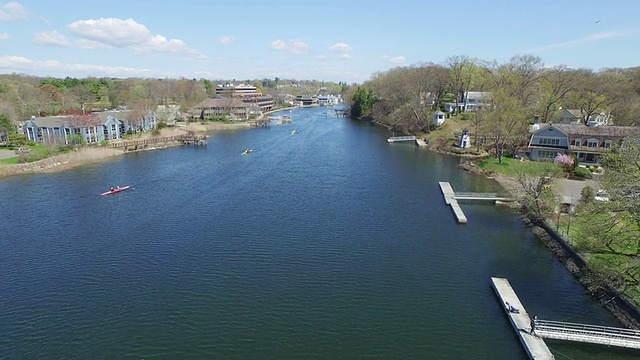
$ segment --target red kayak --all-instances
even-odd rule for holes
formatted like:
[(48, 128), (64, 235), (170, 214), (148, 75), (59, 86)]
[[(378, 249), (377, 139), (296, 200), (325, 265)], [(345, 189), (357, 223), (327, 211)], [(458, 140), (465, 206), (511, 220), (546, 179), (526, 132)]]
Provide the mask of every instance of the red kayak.
[(110, 195), (116, 194), (126, 190), (130, 188), (130, 186), (125, 186), (123, 187), (119, 187), (111, 190), (107, 192), (102, 193), (101, 196)]

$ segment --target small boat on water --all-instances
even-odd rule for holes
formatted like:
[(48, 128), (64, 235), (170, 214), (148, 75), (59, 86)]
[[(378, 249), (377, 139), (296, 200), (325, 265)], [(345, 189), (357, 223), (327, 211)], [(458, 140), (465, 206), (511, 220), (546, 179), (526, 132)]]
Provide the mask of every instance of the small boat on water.
[(119, 187), (119, 186), (115, 188), (111, 188), (111, 190), (103, 193), (102, 192), (101, 196), (111, 195), (119, 193), (124, 191), (130, 189), (130, 186)]
[(245, 149), (243, 153), (242, 154), (242, 155), (246, 155), (252, 152), (254, 150), (250, 149)]

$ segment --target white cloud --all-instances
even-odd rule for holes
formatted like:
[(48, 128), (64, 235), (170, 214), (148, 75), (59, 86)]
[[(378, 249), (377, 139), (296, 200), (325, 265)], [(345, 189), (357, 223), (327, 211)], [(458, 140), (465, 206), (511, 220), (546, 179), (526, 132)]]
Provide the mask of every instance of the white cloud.
[(30, 11), (24, 6), (17, 2), (13, 1), (3, 5), (0, 5), (0, 21), (9, 21), (25, 19), (30, 15)]
[(176, 39), (167, 39), (166, 37), (159, 35), (155, 35), (147, 41), (143, 43), (127, 46), (136, 53), (159, 52), (181, 54), (185, 54), (190, 57), (198, 59), (205, 59), (206, 57), (197, 50), (190, 47), (180, 40)]
[(347, 60), (352, 58), (350, 54), (342, 54), (340, 58), (343, 59)]
[(396, 57), (388, 58), (388, 61), (395, 64), (400, 64), (405, 62), (406, 60), (407, 59), (403, 56), (398, 56)]
[(630, 32), (627, 31), (611, 31), (607, 32), (602, 32), (593, 34), (586, 37), (574, 40), (563, 42), (556, 43), (547, 45), (540, 48), (529, 51), (530, 52), (541, 52), (552, 49), (565, 47), (573, 45), (577, 45), (590, 43), (609, 38), (613, 38), (625, 36)]
[(291, 54), (297, 55), (304, 54), (308, 52), (309, 45), (305, 42), (301, 40), (296, 39), (286, 42), (282, 40), (278, 40), (272, 41), (270, 47), (275, 50), (281, 50), (286, 51)]
[(66, 47), (66, 46), (70, 45), (70, 41), (63, 35), (56, 31), (44, 31), (46, 32), (34, 33), (32, 42), (37, 45), (50, 46)]
[(84, 39), (110, 46), (130, 49), (138, 53), (153, 52), (159, 52), (183, 54), (198, 59), (203, 59), (207, 57), (197, 50), (190, 47), (180, 40), (176, 39), (168, 39), (161, 35), (152, 35), (148, 28), (132, 19), (128, 19), (124, 20), (116, 18), (101, 18), (96, 20), (92, 19), (75, 21), (67, 26), (73, 33)]
[(302, 54), (307, 52), (309, 47), (309, 45), (305, 42), (301, 40), (290, 40), (289, 43), (290, 50), (289, 52), (293, 54)]
[(80, 39), (75, 42), (78, 47), (78, 48), (88, 50), (111, 48), (111, 46), (103, 43), (91, 40), (85, 39)]
[(0, 32), (0, 40), (7, 40), (12, 38), (12, 36), (10, 34), (6, 32), (2, 32), (1, 34)]
[(271, 42), (271, 48), (275, 50), (286, 50), (288, 47), (286, 43), (284, 41), (280, 40), (276, 40)]
[(337, 43), (329, 47), (329, 50), (331, 51), (346, 52), (344, 53), (352, 51), (352, 47), (349, 45), (345, 43)]
[(217, 42), (223, 45), (229, 45), (234, 43), (235, 42), (235, 38), (233, 36), (225, 35), (226, 36), (222, 36), (216, 39)]
[(39, 74), (41, 76), (72, 76), (76, 77), (97, 76), (131, 77), (156, 76), (148, 69), (142, 69), (122, 67), (116, 67), (75, 63), (63, 63), (58, 61), (50, 60), (45, 61), (33, 60), (19, 56), (0, 55), (0, 72), (7, 73), (17, 72), (20, 73)]

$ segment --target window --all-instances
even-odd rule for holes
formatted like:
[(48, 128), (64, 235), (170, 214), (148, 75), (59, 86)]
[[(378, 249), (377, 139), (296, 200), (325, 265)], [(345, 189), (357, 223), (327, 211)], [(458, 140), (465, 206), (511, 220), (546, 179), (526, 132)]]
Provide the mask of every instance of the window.
[(558, 153), (557, 151), (547, 150), (538, 150), (537, 152), (539, 161), (540, 160), (546, 160), (550, 161), (554, 160)]
[(560, 139), (558, 138), (552, 138), (540, 137), (538, 143), (540, 145), (559, 145), (560, 143)]
[(608, 140), (604, 142), (604, 147), (607, 148), (611, 148), (612, 142), (609, 140)]
[(598, 140), (594, 139), (588, 139), (587, 142), (587, 147), (598, 147)]
[(582, 146), (582, 140), (580, 138), (576, 138), (574, 141), (574, 145), (577, 146)]

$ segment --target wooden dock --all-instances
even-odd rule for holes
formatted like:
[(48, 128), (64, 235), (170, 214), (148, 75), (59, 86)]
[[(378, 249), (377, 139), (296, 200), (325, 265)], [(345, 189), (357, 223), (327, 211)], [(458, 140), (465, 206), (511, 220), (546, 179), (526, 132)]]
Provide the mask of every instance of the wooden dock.
[(390, 143), (395, 142), (410, 141), (414, 141), (416, 140), (416, 136), (414, 135), (410, 135), (412, 136), (405, 136), (391, 137), (386, 140)]
[[(542, 338), (536, 336), (531, 333), (531, 325), (532, 319), (526, 311), (507, 279), (491, 277), (492, 285), (500, 301), (501, 308), (504, 309), (508, 318), (530, 359), (553, 359), (555, 358)], [(507, 303), (517, 309), (517, 312), (507, 310)]]
[(444, 197), (445, 203), (451, 207), (458, 222), (459, 223), (467, 223), (467, 219), (458, 202), (455, 198), (454, 192), (449, 182), (439, 182), (440, 187)]
[(187, 134), (183, 135), (179, 135), (167, 137), (153, 137), (142, 140), (127, 140), (115, 142), (110, 144), (110, 147), (115, 148), (121, 148), (127, 151), (132, 151), (141, 150), (156, 146), (161, 146), (173, 143), (178, 143), (184, 145), (190, 145), (201, 146), (205, 144), (208, 136), (204, 135)]

